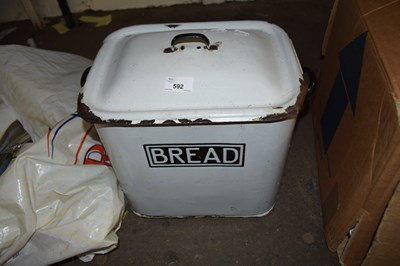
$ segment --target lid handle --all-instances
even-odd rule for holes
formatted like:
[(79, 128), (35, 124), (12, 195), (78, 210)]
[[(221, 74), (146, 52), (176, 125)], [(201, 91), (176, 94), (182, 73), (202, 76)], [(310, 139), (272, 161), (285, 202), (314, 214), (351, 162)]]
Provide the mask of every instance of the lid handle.
[[(164, 53), (171, 53), (176, 51), (180, 49), (175, 46), (179, 44), (184, 43), (189, 43), (196, 42), (205, 44), (206, 45), (202, 47), (205, 49), (210, 50), (217, 50), (219, 46), (215, 45), (210, 45), (210, 41), (209, 40), (204, 34), (198, 33), (185, 33), (183, 34), (179, 34), (174, 37), (171, 42), (171, 46), (167, 48), (164, 49)], [(182, 46), (179, 48), (183, 50), (185, 46)], [(199, 45), (198, 49), (202, 48)]]

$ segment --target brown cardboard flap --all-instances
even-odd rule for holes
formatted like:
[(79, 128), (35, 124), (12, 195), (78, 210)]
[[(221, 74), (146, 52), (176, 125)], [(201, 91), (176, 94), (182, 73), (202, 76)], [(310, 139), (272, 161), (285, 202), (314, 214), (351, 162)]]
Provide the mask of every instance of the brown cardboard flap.
[[(390, 95), (383, 90), (377, 88), (384, 88), (388, 85), (379, 73), (383, 74), (383, 69), (379, 70), (376, 63), (376, 52), (372, 44), (371, 39), (367, 37), (360, 82), (356, 105), (354, 113), (349, 103), (348, 103), (328, 150), (325, 157), (329, 164), (330, 174), (329, 178), (338, 182), (339, 203), (339, 207), (334, 216), (330, 220), (325, 220), (327, 233), (327, 240), (330, 248), (334, 250), (340, 243), (350, 228), (356, 224), (362, 212), (364, 202), (365, 202), (374, 180), (378, 177), (373, 176), (374, 158), (380, 156), (375, 153), (382, 150), (376, 144), (379, 138), (379, 133), (380, 127), (388, 113), (380, 111), (382, 105), (392, 101), (393, 106), (393, 101)], [(327, 188), (321, 187), (321, 191), (324, 199), (328, 197), (323, 195), (331, 192), (333, 188)]]
[(400, 261), (400, 236), (399, 238), (400, 230), (400, 185), (398, 185), (396, 190), (390, 201), (383, 217), (381, 221), (373, 242), (369, 251), (363, 262), (363, 266), (386, 265), (398, 265)]
[(400, 100), (400, 51), (399, 47), (400, 41), (400, 1), (391, 1), (391, 2), (367, 14), (365, 18), (367, 25), (373, 39), (380, 58), (385, 68), (392, 87), (394, 96), (398, 100)]
[[(400, 0), (337, 0), (323, 46), (325, 56), (319, 79), (319, 87), (315, 95), (313, 106), (314, 123), (321, 197), (324, 216), (324, 224), (327, 243), (330, 250), (343, 249), (340, 258), (344, 265), (360, 265), (367, 253), (374, 238), (375, 233), (387, 205), (400, 179), (400, 87)], [(352, 228), (356, 229), (347, 241), (343, 241)]]
[(399, 1), (397, 0), (358, 0), (359, 7), (363, 15), (367, 15), (369, 13), (375, 12), (379, 12), (381, 8), (382, 9), (385, 8), (389, 5), (393, 4), (394, 3)]

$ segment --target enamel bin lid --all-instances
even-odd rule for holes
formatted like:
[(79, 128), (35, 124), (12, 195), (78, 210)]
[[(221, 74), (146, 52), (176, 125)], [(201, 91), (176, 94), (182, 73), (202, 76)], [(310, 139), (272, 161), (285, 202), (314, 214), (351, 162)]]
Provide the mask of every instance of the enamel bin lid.
[(298, 105), (302, 75), (302, 71), (291, 42), (286, 33), (275, 25), (259, 21), (239, 21), (235, 22), (220, 22), (144, 25), (128, 27), (117, 31), (106, 38), (93, 64), (79, 98), (78, 113), (93, 123), (122, 123), (126, 125), (159, 124), (169, 122), (184, 123), (183, 121), (233, 122), (270, 121), (277, 117), (281, 119)]

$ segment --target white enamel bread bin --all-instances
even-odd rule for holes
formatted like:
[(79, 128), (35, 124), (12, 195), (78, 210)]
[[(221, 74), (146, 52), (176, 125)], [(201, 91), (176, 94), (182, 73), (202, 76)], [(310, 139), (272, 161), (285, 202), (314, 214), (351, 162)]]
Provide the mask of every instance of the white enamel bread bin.
[(259, 21), (183, 23), (132, 26), (117, 31), (106, 38), (87, 77), (78, 101), (78, 113), (87, 120), (95, 124), (116, 173), (117, 177), (133, 211), (139, 215), (155, 217), (214, 216), (261, 216), (267, 214), (273, 207), (296, 118), (305, 94), (302, 84), (302, 71), (290, 40), (284, 31), (275, 25)]

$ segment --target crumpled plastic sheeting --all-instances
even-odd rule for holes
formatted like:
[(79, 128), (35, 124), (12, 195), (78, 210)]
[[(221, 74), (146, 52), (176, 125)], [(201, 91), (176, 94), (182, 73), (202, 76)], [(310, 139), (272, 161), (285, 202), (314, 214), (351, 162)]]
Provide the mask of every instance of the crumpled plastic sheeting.
[(17, 117), (11, 108), (9, 108), (0, 98), (0, 136), (4, 136), (3, 135), (9, 126), (16, 120), (17, 120)]
[(8, 260), (7, 265), (48, 265), (76, 255), (82, 255), (86, 253), (99, 250), (99, 253), (104, 253), (116, 247), (118, 238), (115, 232), (119, 227), (124, 207), (124, 196), (119, 188), (113, 171), (98, 139), (97, 133), (92, 125), (88, 124), (76, 115), (71, 115), (60, 123), (48, 133), (47, 137), (43, 138), (21, 153), (0, 178), (0, 265)]
[(58, 122), (63, 119), (68, 115), (76, 111), (77, 98), (80, 90), (80, 77), (84, 70), (92, 64), (92, 61), (77, 55), (60, 52), (49, 51), (30, 47), (15, 45), (5, 45), (0, 47), (0, 93), (1, 97), (6, 104), (14, 110), (19, 120), (31, 137), (34, 142), (45, 136), (49, 128), (51, 128)]
[(78, 255), (83, 260), (91, 257), (95, 254), (103, 254), (116, 247), (118, 239), (116, 233), (119, 227), (124, 209), (124, 199), (102, 145), (93, 126), (86, 123), (76, 115), (69, 115), (76, 111), (76, 104), (80, 87), (80, 78), (83, 71), (93, 62), (79, 56), (15, 45), (0, 46), (0, 98), (7, 104), (6, 112), (1, 111), (0, 116), (11, 116), (0, 121), (12, 122), (16, 116), (35, 142), (31, 147), (24, 146), (22, 151), (0, 178), (0, 265), (4, 263), (11, 265), (47, 265)]

